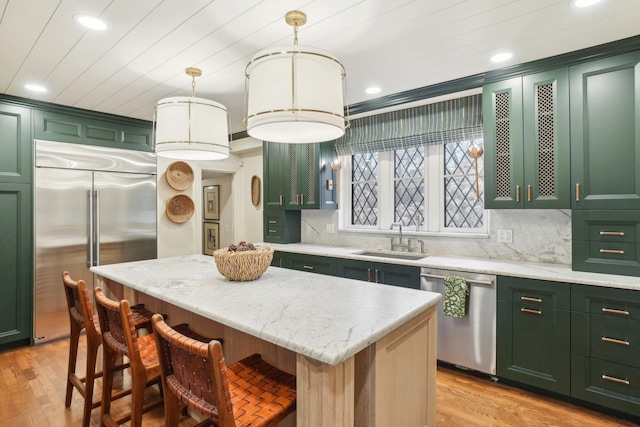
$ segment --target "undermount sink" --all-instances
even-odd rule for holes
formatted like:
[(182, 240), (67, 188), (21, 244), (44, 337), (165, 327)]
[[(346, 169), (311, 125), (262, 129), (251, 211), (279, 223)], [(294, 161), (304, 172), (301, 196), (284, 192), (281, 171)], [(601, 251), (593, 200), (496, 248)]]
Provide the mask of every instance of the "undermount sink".
[(372, 251), (362, 251), (354, 253), (356, 255), (368, 256), (384, 258), (402, 259), (411, 260), (416, 260), (424, 258), (429, 255), (419, 253), (397, 252)]

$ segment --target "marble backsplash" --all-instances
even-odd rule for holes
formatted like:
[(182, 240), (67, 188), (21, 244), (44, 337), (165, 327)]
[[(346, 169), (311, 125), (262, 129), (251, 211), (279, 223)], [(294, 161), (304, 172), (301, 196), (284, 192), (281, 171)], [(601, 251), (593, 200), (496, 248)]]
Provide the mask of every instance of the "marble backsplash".
[[(571, 210), (550, 210), (489, 210), (489, 236), (485, 237), (415, 236), (409, 236), (425, 240), (425, 252), (430, 255), (477, 257), (504, 260), (564, 264), (571, 265)], [(397, 231), (382, 234), (378, 233), (346, 232), (338, 230), (338, 211), (307, 210), (302, 212), (302, 243), (327, 245), (367, 249), (389, 249), (391, 236), (397, 235)], [(497, 243), (497, 229), (512, 229), (512, 243)], [(326, 224), (334, 224), (335, 233), (326, 233)]]

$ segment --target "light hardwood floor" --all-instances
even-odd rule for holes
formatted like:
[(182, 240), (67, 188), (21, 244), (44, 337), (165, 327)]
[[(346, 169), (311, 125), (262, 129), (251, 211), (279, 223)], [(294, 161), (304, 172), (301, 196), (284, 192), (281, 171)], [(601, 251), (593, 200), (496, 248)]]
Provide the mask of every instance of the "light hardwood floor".
[[(437, 427), (538, 426), (595, 426), (602, 427), (625, 426), (636, 426), (636, 424), (545, 397), (446, 368), (439, 368), (437, 376)], [(68, 351), (68, 340), (62, 340), (33, 347), (24, 347), (0, 353), (0, 426), (18, 426), (57, 427), (81, 425), (82, 400), (78, 393), (74, 391), (74, 399), (70, 408), (64, 408), (65, 381)], [(162, 408), (143, 416), (143, 426), (163, 427)], [(99, 426), (99, 408), (92, 412), (92, 426)], [(124, 397), (114, 406), (115, 411), (122, 408), (128, 403)], [(83, 364), (84, 341), (84, 337), (81, 341), (80, 358)], [(186, 418), (182, 426), (191, 426), (196, 423)], [(151, 391), (149, 397), (157, 397), (157, 392)]]

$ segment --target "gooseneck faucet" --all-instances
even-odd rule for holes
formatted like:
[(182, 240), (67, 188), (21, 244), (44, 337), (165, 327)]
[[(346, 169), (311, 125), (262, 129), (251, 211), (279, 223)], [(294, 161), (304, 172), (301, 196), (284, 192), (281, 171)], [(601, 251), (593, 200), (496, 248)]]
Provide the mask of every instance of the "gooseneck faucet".
[(390, 228), (392, 231), (394, 226), (398, 226), (399, 228), (399, 243), (402, 243), (403, 234), (402, 233), (402, 223), (398, 222), (396, 222), (391, 224)]
[(393, 251), (397, 249), (395, 248), (403, 248), (410, 252), (411, 250), (411, 239), (409, 239), (408, 243), (403, 243), (402, 224), (403, 223), (397, 222), (391, 224), (390, 229), (392, 230), (394, 226), (398, 226), (399, 231), (399, 235), (398, 242), (396, 243), (394, 242), (394, 238), (392, 235), (391, 240), (391, 250)]

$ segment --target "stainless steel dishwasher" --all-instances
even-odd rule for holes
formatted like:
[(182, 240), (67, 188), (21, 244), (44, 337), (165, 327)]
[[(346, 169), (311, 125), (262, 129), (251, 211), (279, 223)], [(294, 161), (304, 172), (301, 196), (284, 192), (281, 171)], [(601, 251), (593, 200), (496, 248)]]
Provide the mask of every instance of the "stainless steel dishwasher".
[(421, 290), (436, 292), (444, 295), (444, 278), (449, 275), (464, 277), (469, 285), (468, 307), (466, 316), (461, 319), (443, 315), (443, 299), (438, 304), (438, 317), (437, 356), (439, 360), (492, 375), (496, 375), (496, 277), (492, 275), (426, 268), (421, 268)]

